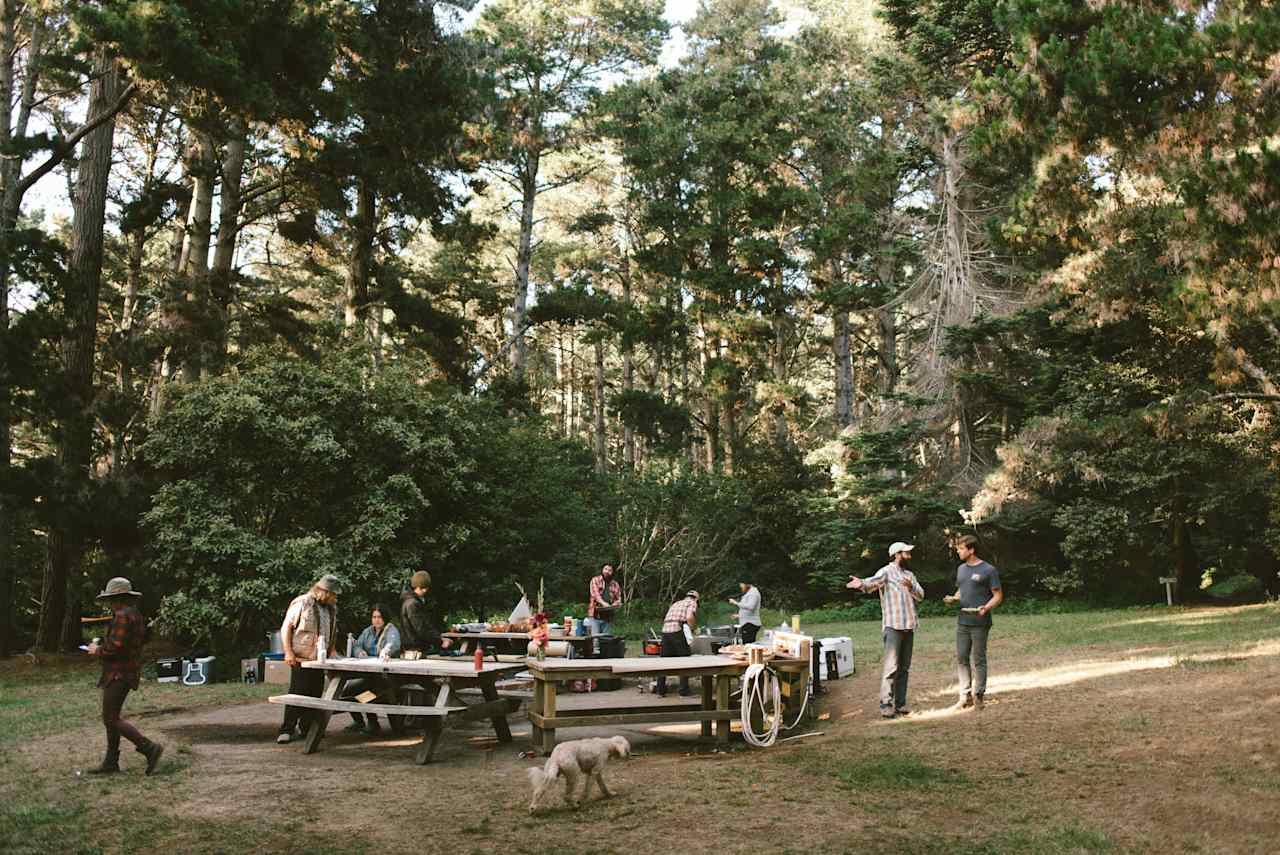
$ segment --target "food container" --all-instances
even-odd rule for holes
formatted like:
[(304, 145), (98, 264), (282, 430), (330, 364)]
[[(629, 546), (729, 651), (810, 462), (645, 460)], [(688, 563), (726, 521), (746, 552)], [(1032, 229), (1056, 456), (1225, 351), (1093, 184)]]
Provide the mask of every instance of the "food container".
[(660, 640), (652, 639), (645, 639), (643, 645), (643, 651), (644, 655), (653, 656), (659, 656), (661, 653), (661, 644)]

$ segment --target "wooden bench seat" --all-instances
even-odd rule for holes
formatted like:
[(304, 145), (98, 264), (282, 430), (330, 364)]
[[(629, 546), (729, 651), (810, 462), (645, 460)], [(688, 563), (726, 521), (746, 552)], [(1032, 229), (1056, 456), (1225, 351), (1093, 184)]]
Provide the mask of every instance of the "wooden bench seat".
[(454, 712), (461, 712), (467, 708), (462, 706), (450, 707), (398, 705), (338, 700), (332, 700), (297, 694), (286, 694), (268, 697), (270, 703), (339, 712), (347, 712), (388, 715), (433, 716), (446, 716)]

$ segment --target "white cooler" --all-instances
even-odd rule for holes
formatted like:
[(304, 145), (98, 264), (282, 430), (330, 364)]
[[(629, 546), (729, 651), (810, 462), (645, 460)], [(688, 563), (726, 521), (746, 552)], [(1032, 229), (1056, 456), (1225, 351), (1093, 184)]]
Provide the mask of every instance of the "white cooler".
[(835, 651), (836, 665), (838, 673), (838, 678), (845, 678), (853, 675), (855, 669), (853, 645), (850, 637), (831, 637), (820, 639), (822, 654), (820, 665), (820, 678), (825, 681), (829, 679), (827, 659), (831, 652)]
[(192, 686), (207, 685), (212, 679), (212, 667), (215, 657), (209, 656), (207, 657), (200, 657), (193, 660), (185, 660), (183, 664), (184, 670), (182, 680), (183, 685)]

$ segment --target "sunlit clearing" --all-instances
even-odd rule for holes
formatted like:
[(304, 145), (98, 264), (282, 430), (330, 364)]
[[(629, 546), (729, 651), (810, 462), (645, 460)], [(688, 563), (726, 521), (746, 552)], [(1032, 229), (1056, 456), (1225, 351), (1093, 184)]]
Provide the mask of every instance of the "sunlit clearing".
[[(994, 677), (988, 682), (988, 694), (1008, 692), (1068, 685), (1086, 680), (1139, 671), (1169, 668), (1180, 664), (1199, 663), (1199, 664), (1280, 655), (1280, 639), (1258, 643), (1238, 650), (1182, 656), (1172, 655), (1141, 657), (1113, 660), (1089, 661)], [(940, 695), (957, 695), (959, 684), (952, 684), (949, 688), (936, 694)]]
[(1153, 616), (1138, 618), (1100, 625), (1100, 629), (1149, 624), (1170, 624), (1182, 626), (1201, 625), (1219, 620), (1225, 617), (1255, 610), (1272, 608), (1271, 604), (1263, 603), (1249, 606), (1200, 609), (1189, 612), (1181, 611)]

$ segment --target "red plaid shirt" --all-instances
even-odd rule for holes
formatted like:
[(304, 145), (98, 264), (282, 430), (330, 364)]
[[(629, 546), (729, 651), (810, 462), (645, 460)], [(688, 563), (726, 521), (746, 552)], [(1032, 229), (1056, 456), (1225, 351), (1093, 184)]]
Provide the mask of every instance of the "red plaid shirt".
[(141, 614), (134, 606), (127, 606), (115, 611), (108, 633), (99, 648), (98, 654), (102, 662), (102, 674), (97, 685), (102, 688), (117, 680), (123, 681), (132, 689), (138, 689), (139, 683), (141, 650), (145, 635), (145, 623)]
[(672, 604), (665, 616), (663, 624), (663, 632), (677, 632), (682, 631), (682, 627), (687, 624), (690, 618), (696, 615), (698, 604), (698, 600), (691, 598), (686, 598)]
[[(609, 580), (607, 593), (603, 575), (597, 575), (590, 580), (589, 595), (588, 616), (593, 618), (597, 617), (597, 610), (610, 613), (620, 604), (622, 597), (620, 586), (616, 579)], [(607, 609), (600, 604), (599, 600), (608, 600), (611, 604)]]

